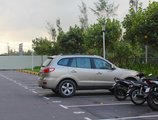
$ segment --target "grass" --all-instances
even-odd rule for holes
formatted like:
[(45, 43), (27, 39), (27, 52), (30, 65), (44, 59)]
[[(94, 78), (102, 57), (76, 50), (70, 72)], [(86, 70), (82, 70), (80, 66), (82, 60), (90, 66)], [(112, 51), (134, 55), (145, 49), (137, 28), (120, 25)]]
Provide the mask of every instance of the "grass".
[(35, 72), (39, 72), (41, 67), (39, 66), (35, 66), (33, 69), (33, 70), (29, 68), (25, 69), (26, 70)]
[(151, 74), (154, 76), (158, 76), (158, 64), (153, 65), (151, 64), (129, 64), (125, 65), (121, 65), (121, 67), (134, 70), (145, 73), (146, 75)]

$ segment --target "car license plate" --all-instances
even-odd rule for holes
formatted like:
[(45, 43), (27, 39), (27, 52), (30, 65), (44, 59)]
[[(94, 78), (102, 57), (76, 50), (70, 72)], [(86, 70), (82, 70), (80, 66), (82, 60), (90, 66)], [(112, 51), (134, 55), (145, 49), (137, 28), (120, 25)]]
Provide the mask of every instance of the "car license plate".
[(150, 88), (147, 88), (145, 91), (146, 93), (150, 91)]

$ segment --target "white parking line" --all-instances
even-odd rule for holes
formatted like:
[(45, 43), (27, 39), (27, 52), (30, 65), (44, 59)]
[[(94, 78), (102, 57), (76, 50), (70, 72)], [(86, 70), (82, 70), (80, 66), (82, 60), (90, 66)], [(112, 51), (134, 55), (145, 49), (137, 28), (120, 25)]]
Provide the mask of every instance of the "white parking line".
[(61, 101), (51, 101), (54, 103), (61, 103)]
[(65, 109), (67, 109), (69, 108), (63, 105), (58, 105), (61, 107)]
[(43, 97), (44, 99), (49, 100), (51, 99), (47, 97)]
[(67, 106), (61, 105), (65, 107), (62, 107), (68, 109), (69, 108), (82, 107), (89, 107), (102, 106), (109, 106), (122, 105), (132, 105), (134, 103), (129, 102), (131, 103), (117, 103), (103, 104), (96, 104), (82, 105), (75, 105)]
[(84, 114), (86, 112), (80, 111), (76, 111), (72, 113), (76, 114)]
[(0, 76), (16, 84), (22, 87), (23, 87), (22, 84), (8, 77), (4, 75), (0, 74)]
[(93, 120), (87, 117), (84, 117), (85, 120)]
[(100, 120), (128, 120), (133, 119), (146, 118), (158, 118), (158, 115), (151, 115), (147, 116), (141, 116), (127, 117), (117, 118), (103, 119), (97, 119)]
[(36, 94), (37, 94), (37, 92), (33, 90), (32, 92)]
[(14, 82), (14, 80), (8, 77), (1, 74), (0, 75), (0, 76), (12, 82)]
[(24, 88), (27, 90), (28, 90), (28, 87), (26, 86), (21, 86)]

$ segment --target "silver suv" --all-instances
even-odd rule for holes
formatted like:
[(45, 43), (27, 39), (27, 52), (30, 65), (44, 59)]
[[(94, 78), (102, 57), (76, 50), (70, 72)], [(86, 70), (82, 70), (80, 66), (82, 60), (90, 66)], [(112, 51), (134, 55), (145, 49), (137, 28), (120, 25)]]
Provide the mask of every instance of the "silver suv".
[(63, 97), (69, 97), (74, 95), (76, 91), (76, 90), (87, 89), (107, 89), (111, 90), (112, 87), (114, 83), (114, 78), (117, 77), (123, 79), (132, 79), (136, 80), (138, 79), (137, 74), (138, 76), (138, 72), (132, 70), (122, 69), (117, 67), (113, 64), (107, 60), (99, 56), (93, 55), (59, 55), (57, 56), (50, 56), (43, 64), (39, 73), (39, 86), (45, 89), (50, 89), (54, 92), (62, 96)]

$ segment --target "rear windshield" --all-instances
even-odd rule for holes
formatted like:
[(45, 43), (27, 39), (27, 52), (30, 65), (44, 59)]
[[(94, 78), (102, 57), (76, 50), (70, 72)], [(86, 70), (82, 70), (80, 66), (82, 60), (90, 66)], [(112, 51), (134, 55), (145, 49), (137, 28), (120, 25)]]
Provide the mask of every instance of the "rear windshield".
[(50, 65), (50, 64), (53, 59), (54, 58), (49, 58), (43, 63), (42, 67), (46, 67)]

